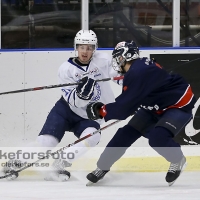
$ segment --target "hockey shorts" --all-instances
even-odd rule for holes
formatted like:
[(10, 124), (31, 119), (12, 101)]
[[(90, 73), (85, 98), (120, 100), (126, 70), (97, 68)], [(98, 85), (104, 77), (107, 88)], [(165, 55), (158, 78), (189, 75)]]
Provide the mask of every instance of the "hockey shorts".
[(135, 114), (128, 123), (130, 125), (133, 127), (145, 136), (145, 133), (147, 133), (153, 128), (158, 126), (163, 127), (169, 130), (174, 136), (178, 134), (186, 125), (192, 118), (192, 112), (190, 113), (184, 111), (180, 109), (174, 108), (169, 109), (167, 110), (162, 114), (157, 114), (147, 110), (140, 108)]
[(89, 127), (93, 127), (97, 129), (100, 129), (100, 125), (95, 121), (87, 119), (85, 119), (79, 116), (72, 111), (67, 103), (64, 99), (65, 98), (61, 98), (61, 99), (57, 101), (55, 105), (52, 109), (47, 117), (46, 121), (39, 135), (44, 135), (46, 134), (51, 135), (57, 138), (60, 142), (63, 137), (65, 133), (65, 131), (68, 131), (73, 132), (76, 137), (79, 138), (81, 134), (85, 129)]

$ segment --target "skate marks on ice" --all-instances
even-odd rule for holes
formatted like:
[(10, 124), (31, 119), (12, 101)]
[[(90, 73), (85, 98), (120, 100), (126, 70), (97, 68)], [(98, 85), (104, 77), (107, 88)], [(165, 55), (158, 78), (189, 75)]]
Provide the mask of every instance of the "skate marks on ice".
[(87, 180), (86, 177), (89, 172), (84, 171), (82, 172), (75, 172), (71, 171), (72, 178), (65, 182), (60, 182), (44, 181), (41, 177), (37, 178), (25, 177), (19, 177), (19, 179), (15, 181), (11, 181), (1, 180), (0, 183), (1, 188), (0, 193), (0, 199), (5, 200), (27, 199), (32, 200), (55, 200), (59, 199), (62, 200), (66, 199), (81, 200), (79, 199), (86, 200), (90, 199), (101, 200), (131, 200), (135, 199), (140, 200), (178, 200), (199, 200), (200, 192), (200, 172), (186, 172), (182, 173), (173, 186), (169, 187), (165, 179), (166, 172), (154, 172), (150, 173), (136, 172), (133, 173), (129, 172), (109, 172), (102, 180), (90, 187), (86, 187)]

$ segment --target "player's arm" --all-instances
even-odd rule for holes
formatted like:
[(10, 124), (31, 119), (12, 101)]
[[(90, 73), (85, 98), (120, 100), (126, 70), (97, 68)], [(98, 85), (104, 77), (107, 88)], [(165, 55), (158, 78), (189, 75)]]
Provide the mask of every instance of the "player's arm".
[[(94, 87), (96, 82), (92, 79), (87, 77), (82, 78), (77, 86), (69, 86), (63, 87), (61, 88), (62, 94), (62, 95), (66, 101), (66, 102), (72, 106), (78, 107), (82, 107), (86, 106), (89, 102), (93, 95)], [(64, 72), (61, 69), (62, 73), (60, 71), (58, 75), (60, 84), (69, 83), (76, 83), (76, 81), (71, 77), (70, 76), (69, 72), (67, 71), (65, 67)]]
[(151, 69), (148, 71), (142, 71), (138, 72), (134, 71), (131, 73), (127, 73), (125, 76), (122, 94), (117, 97), (115, 102), (104, 105), (98, 102), (98, 103), (89, 104), (87, 108), (87, 110), (88, 118), (92, 119), (96, 119), (103, 118), (104, 116), (105, 121), (107, 121), (113, 119), (118, 119), (123, 120), (133, 114), (142, 103), (142, 100), (150, 94), (156, 87), (162, 83), (162, 79), (163, 77), (161, 72), (160, 76), (155, 75), (155, 71)]
[(88, 118), (94, 120), (103, 118), (107, 121), (111, 119), (118, 119), (123, 120), (125, 119), (134, 112), (137, 107), (139, 107), (140, 103), (140, 98), (144, 97), (142, 96), (137, 98), (140, 92), (139, 90), (136, 90), (137, 86), (131, 83), (133, 82), (131, 81), (128, 83), (125, 79), (124, 84), (126, 85), (122, 88), (129, 88), (123, 90), (122, 94), (117, 97), (115, 102), (104, 105), (103, 103), (99, 102), (95, 102), (88, 105), (87, 108), (86, 113), (87, 111)]

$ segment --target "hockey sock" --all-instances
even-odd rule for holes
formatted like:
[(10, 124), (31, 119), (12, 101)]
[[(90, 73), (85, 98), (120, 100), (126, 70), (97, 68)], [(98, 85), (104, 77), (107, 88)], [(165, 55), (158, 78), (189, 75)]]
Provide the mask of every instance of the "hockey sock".
[(118, 130), (114, 136), (110, 141), (101, 155), (97, 163), (98, 168), (99, 168), (102, 170), (106, 170), (106, 171), (110, 170), (110, 167), (125, 153), (126, 149), (132, 145), (136, 140), (142, 136), (140, 133), (131, 126), (130, 125), (126, 125), (122, 128), (118, 129)]
[(65, 160), (69, 163), (71, 163), (78, 159), (79, 158), (89, 150), (89, 146), (88, 148), (83, 141), (81, 142), (80, 142), (64, 150), (60, 153), (60, 158)]
[[(65, 160), (70, 163), (74, 162), (76, 160), (82, 156), (84, 154), (91, 148), (89, 147), (93, 147), (98, 144), (99, 140), (100, 142), (100, 137), (101, 137), (100, 133), (96, 133), (90, 137), (66, 149), (62, 152), (61, 158)], [(91, 127), (87, 127), (82, 133), (80, 137), (81, 138), (87, 135), (96, 131), (98, 129)]]
[(29, 163), (33, 162), (39, 158), (39, 156), (45, 156), (48, 150), (50, 152), (56, 145), (57, 147), (58, 142), (57, 138), (53, 137), (55, 136), (47, 135), (39, 135), (36, 140), (33, 142), (28, 143), (25, 147), (20, 148), (16, 153), (16, 158), (17, 160), (21, 160), (23, 163), (27, 162)]
[(163, 127), (155, 127), (154, 129), (149, 132), (149, 136), (148, 137), (149, 141), (149, 145), (156, 151), (161, 155), (167, 160), (170, 162), (175, 163), (179, 162), (182, 159), (183, 155), (180, 145), (173, 140), (173, 134), (167, 129)]

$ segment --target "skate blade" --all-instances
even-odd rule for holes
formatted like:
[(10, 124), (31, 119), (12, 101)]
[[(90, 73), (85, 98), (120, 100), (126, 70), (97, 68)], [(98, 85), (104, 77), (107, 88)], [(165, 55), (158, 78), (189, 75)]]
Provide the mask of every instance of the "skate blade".
[(174, 181), (167, 184), (170, 186), (172, 186), (177, 179)]
[(88, 182), (86, 185), (86, 186), (90, 186), (94, 184), (93, 182), (89, 181)]
[(177, 178), (177, 179), (176, 179), (172, 182), (168, 183), (169, 186), (172, 186), (175, 182), (180, 176), (183, 171), (187, 165), (187, 161), (183, 166), (180, 174)]

